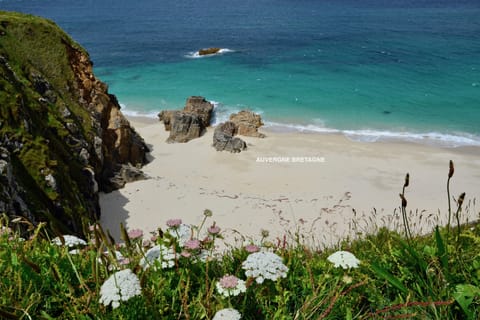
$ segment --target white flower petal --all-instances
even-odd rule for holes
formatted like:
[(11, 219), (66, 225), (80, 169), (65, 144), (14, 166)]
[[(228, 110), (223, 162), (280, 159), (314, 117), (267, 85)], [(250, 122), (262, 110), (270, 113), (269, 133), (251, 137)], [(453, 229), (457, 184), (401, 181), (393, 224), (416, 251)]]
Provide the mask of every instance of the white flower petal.
[(245, 274), (249, 277), (255, 278), (257, 283), (263, 283), (264, 280), (267, 279), (274, 281), (281, 277), (285, 277), (289, 269), (282, 263), (282, 258), (275, 254), (271, 252), (257, 252), (249, 255), (246, 260), (242, 263), (242, 267), (245, 271)]
[(241, 314), (235, 309), (231, 308), (227, 308), (225, 309), (224, 309), (217, 311), (212, 320), (240, 320), (241, 318)]
[[(70, 247), (74, 247), (80, 245), (87, 245), (87, 244), (84, 240), (73, 235), (64, 235), (62, 236), (64, 240), (65, 246)], [(57, 237), (52, 240), (53, 245), (54, 244), (60, 246), (62, 246), (62, 241), (60, 237)]]
[(352, 253), (345, 251), (338, 251), (328, 256), (327, 260), (334, 264), (335, 267), (341, 267), (344, 269), (352, 268), (356, 268), (359, 266), (360, 262)]
[(117, 272), (111, 275), (103, 284), (100, 289), (100, 301), (105, 307), (111, 304), (113, 308), (117, 308), (120, 304), (119, 305), (119, 301), (126, 301), (133, 297), (141, 294), (141, 289), (140, 282), (137, 276), (129, 269), (125, 269)]

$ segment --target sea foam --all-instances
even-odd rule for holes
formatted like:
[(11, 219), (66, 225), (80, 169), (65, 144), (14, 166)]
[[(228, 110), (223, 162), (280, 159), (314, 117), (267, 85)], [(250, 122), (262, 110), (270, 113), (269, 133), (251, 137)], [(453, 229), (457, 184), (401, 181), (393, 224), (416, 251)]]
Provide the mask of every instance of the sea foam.
[(447, 147), (476, 146), (480, 146), (480, 136), (459, 132), (450, 134), (435, 132), (386, 131), (369, 129), (344, 130), (319, 126), (312, 124), (302, 124), (282, 123), (265, 121), (265, 127), (274, 132), (297, 132), (312, 133), (335, 134), (342, 134), (352, 141), (367, 142), (404, 141), (436, 146)]

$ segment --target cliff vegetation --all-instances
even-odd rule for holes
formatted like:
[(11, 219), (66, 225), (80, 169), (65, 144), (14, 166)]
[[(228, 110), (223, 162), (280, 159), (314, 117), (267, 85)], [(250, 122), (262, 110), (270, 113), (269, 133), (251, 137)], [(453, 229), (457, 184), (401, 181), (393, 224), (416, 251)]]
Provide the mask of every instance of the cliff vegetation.
[(46, 221), (51, 229), (58, 233), (68, 232), (82, 234), (86, 223), (99, 217), (98, 190), (110, 191), (120, 187), (128, 180), (139, 178), (143, 175), (138, 168), (146, 162), (145, 154), (148, 150), (142, 139), (123, 116), (116, 98), (108, 92), (108, 87), (94, 76), (88, 53), (53, 22), (35, 16), (0, 11), (0, 211), (11, 217), (22, 216), (36, 225), (41, 221)]

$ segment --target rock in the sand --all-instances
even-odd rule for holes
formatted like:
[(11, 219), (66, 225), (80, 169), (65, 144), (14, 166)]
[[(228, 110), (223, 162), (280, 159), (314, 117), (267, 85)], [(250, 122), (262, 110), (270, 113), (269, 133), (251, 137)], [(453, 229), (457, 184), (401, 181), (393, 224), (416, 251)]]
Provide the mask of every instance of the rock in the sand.
[(256, 114), (253, 112), (247, 110), (243, 110), (235, 114), (230, 115), (230, 121), (234, 123), (237, 127), (237, 133), (240, 135), (256, 137), (260, 138), (264, 138), (266, 136), (263, 134), (258, 132), (258, 128), (263, 125), (260, 115)]
[(237, 133), (237, 126), (231, 121), (226, 122), (221, 124), (217, 126), (214, 132), (213, 139), (213, 147), (218, 151), (229, 151), (233, 153), (237, 153), (242, 151), (242, 150), (246, 149), (246, 143), (242, 139), (233, 136)]
[(214, 108), (213, 104), (208, 101), (203, 97), (199, 96), (192, 96), (187, 99), (186, 104), (183, 110), (184, 112), (191, 113), (195, 114), (199, 116), (202, 122), (202, 124), (205, 128), (209, 126), (211, 121), (212, 113)]
[(183, 110), (167, 110), (161, 111), (158, 115), (160, 121), (164, 123), (165, 130), (170, 131), (170, 134), (167, 142), (171, 143), (176, 142), (187, 142), (202, 135), (205, 130), (210, 124), (211, 119), (214, 106), (203, 97), (193, 96), (187, 99), (186, 104)]
[(162, 110), (158, 115), (160, 121), (164, 123), (164, 126), (166, 131), (170, 131), (171, 127), (171, 123), (172, 119), (174, 113), (178, 113), (180, 111), (174, 110)]
[(214, 47), (213, 48), (201, 49), (198, 52), (198, 53), (200, 56), (214, 54), (218, 53), (221, 49), (222, 48), (218, 48)]
[(184, 143), (199, 137), (203, 133), (204, 127), (201, 120), (200, 116), (191, 113), (181, 112), (175, 112), (172, 118), (170, 134), (167, 140), (168, 143), (173, 143), (177, 142)]

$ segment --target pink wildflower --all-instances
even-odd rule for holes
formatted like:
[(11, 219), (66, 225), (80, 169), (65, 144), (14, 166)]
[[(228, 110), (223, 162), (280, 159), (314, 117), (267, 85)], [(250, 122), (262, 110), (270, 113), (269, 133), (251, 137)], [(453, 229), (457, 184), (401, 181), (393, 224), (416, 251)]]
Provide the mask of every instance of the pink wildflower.
[(245, 250), (250, 253), (254, 253), (259, 251), (260, 250), (258, 246), (252, 244), (248, 244), (250, 245), (245, 246)]
[(173, 228), (177, 228), (182, 224), (182, 220), (180, 219), (168, 219), (166, 223), (168, 227)]
[(128, 258), (123, 258), (125, 259), (120, 259), (119, 261), (120, 265), (126, 265), (130, 263), (130, 259)]
[(145, 247), (149, 247), (151, 245), (151, 241), (148, 239), (144, 239), (142, 243), (142, 246)]
[(151, 236), (150, 240), (153, 242), (156, 242), (158, 238), (158, 236), (156, 235), (152, 235), (154, 236)]
[(190, 258), (191, 257), (191, 253), (187, 251), (182, 251), (181, 253), (181, 257), (182, 256), (186, 258)]
[(191, 239), (187, 241), (186, 241), (184, 245), (184, 249), (185, 248), (189, 250), (195, 250), (200, 249), (200, 245), (201, 245), (200, 241), (197, 239)]
[(227, 289), (235, 288), (238, 284), (238, 278), (232, 275), (225, 275), (219, 281), (222, 288)]
[(221, 229), (214, 223), (211, 227), (209, 227), (207, 231), (211, 234), (214, 235), (216, 235), (220, 233)]
[(128, 235), (130, 239), (134, 239), (141, 238), (143, 235), (143, 231), (139, 229), (133, 229), (128, 232)]

